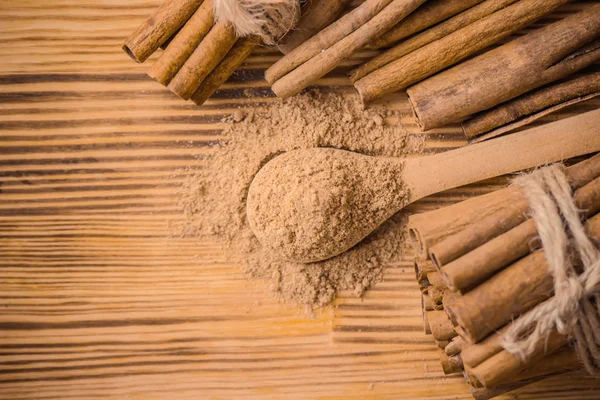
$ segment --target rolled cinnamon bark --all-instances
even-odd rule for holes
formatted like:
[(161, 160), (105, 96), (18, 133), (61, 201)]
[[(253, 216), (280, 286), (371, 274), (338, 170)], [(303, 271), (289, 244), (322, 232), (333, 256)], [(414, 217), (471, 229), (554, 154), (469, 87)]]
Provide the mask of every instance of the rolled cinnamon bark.
[(176, 32), (160, 46), (160, 49), (165, 50), (179, 32), (180, 32), (181, 28)]
[[(533, 308), (553, 295), (553, 278), (547, 268), (547, 263), (543, 251), (535, 251), (506, 268), (472, 290), (456, 299), (450, 304), (445, 309), (460, 328), (461, 334), (469, 343), (477, 343), (493, 332), (521, 314)], [(600, 213), (591, 218), (586, 226), (588, 233), (591, 237), (600, 237)]]
[[(546, 356), (539, 362), (518, 372), (515, 376), (518, 380), (528, 380), (534, 378), (560, 374), (576, 370), (583, 368), (583, 364), (573, 349), (567, 345), (553, 353)], [(510, 377), (507, 381), (513, 380)]]
[(503, 350), (502, 343), (503, 337), (510, 328), (512, 324), (507, 324), (507, 325), (487, 337), (482, 341), (476, 344), (467, 344), (463, 349), (461, 353), (465, 367), (471, 369), (475, 367)]
[(444, 291), (437, 289), (436, 289), (432, 286), (431, 285), (428, 289), (428, 293), (433, 303), (436, 310), (444, 308), (443, 307), (443, 303)]
[[(507, 385), (503, 385), (496, 388), (481, 388), (475, 387), (469, 384), (469, 389), (471, 394), (475, 400), (488, 400), (502, 395), (527, 385), (534, 382), (528, 382), (526, 383), (515, 383)], [(467, 375), (465, 371), (465, 376)]]
[[(483, 373), (476, 371), (488, 386), (485, 386), (479, 382), (475, 383), (483, 386), (482, 391), (498, 389), (515, 385), (523, 386), (552, 375), (562, 374), (582, 368), (582, 365), (575, 352), (567, 346), (563, 347), (551, 354), (547, 354), (530, 365), (529, 363), (519, 365), (517, 361), (514, 365), (506, 360), (496, 360), (502, 364), (489, 366), (485, 366), (488, 370)], [(473, 379), (477, 380), (479, 375), (473, 375), (473, 369), (469, 369), (465, 364), (465, 373)], [(485, 381), (486, 377), (490, 380)]]
[(461, 372), (464, 370), (462, 361), (460, 355), (448, 356), (443, 350), (439, 350), (440, 361), (443, 371), (445, 375)]
[[(517, 226), (495, 237), (471, 251), (467, 251), (462, 255), (441, 268), (441, 276), (450, 289), (465, 292), (476, 286), (490, 277), (499, 270), (531, 252), (533, 250), (539, 248), (540, 244), (536, 239), (538, 235), (534, 220), (530, 219)], [(600, 212), (600, 177), (598, 177), (577, 190), (574, 195), (574, 201), (577, 207), (581, 210), (583, 218), (587, 218)], [(456, 235), (451, 239), (460, 239), (464, 231)], [(442, 243), (449, 245), (456, 240), (448, 240)], [(600, 168), (597, 173), (600, 176)]]
[[(506, 188), (480, 196), (474, 197), (462, 202), (446, 207), (425, 213), (409, 216), (409, 233), (412, 245), (419, 259), (426, 259), (430, 248), (445, 239), (472, 226), (478, 225), (483, 229), (494, 229), (480, 225), (480, 221), (488, 216), (501, 211), (505, 205), (519, 202), (523, 204), (522, 212), (526, 214), (528, 207), (521, 192), (517, 187), (511, 186)], [(577, 189), (585, 185), (599, 176), (600, 166), (600, 153), (586, 160), (566, 168), (565, 172), (572, 188)], [(544, 126), (552, 127), (553, 122)], [(580, 117), (585, 117), (586, 113)]]
[(462, 337), (458, 336), (455, 336), (444, 349), (445, 353), (449, 356), (453, 356), (461, 353), (463, 349), (467, 348), (467, 343)]
[(448, 317), (445, 311), (439, 310), (432, 311), (428, 311), (426, 312), (432, 334), (434, 338), (438, 341), (449, 340), (457, 336), (452, 323)]
[(553, 279), (548, 271), (545, 257), (543, 251), (536, 251), (518, 261), (475, 288), (454, 301), (446, 310), (458, 324), (464, 333), (466, 340), (470, 343), (477, 343), (518, 315), (525, 312), (551, 297), (553, 292)]
[(411, 106), (421, 129), (425, 130), (464, 120), (468, 116), (495, 106), (536, 88), (570, 75), (600, 59), (600, 42), (591, 42), (600, 36), (600, 4), (594, 4), (575, 14), (507, 43), (411, 87), (407, 91)]
[[(505, 205), (500, 212), (492, 214), (481, 220), (479, 225), (469, 227), (432, 246), (429, 251), (430, 257), (434, 264), (438, 269), (480, 247), (489, 244), (491, 240), (521, 224), (528, 218), (522, 210), (528, 206), (521, 201)], [(590, 187), (577, 193), (575, 197), (576, 204), (594, 214), (597, 206), (595, 203), (600, 195), (595, 191), (600, 189), (599, 183), (592, 181), (585, 185)], [(528, 242), (534, 238), (535, 234), (531, 236), (525, 237)], [(584, 213), (584, 217), (589, 216)], [(600, 171), (596, 172), (600, 175)]]
[(504, 38), (533, 22), (561, 5), (565, 4), (570, 0), (523, 0), (495, 12), (469, 25), (412, 52), (388, 64), (356, 81), (354, 85), (360, 96), (363, 103), (368, 103), (388, 93), (404, 89), (454, 64)]
[(305, 42), (337, 19), (352, 0), (312, 0), (303, 12), (302, 16), (293, 30), (289, 32), (286, 36), (276, 44), (277, 49), (281, 51), (283, 54), (287, 54)]
[(162, 84), (167, 85), (184, 64), (213, 26), (214, 17), (213, 8), (213, 0), (205, 0), (174, 38), (166, 49), (150, 69), (148, 75)]
[(528, 201), (521, 195), (518, 200), (510, 203), (503, 204), (502, 208), (490, 213), (485, 217), (481, 218), (478, 224), (467, 227), (459, 232), (430, 247), (429, 253), (434, 265), (438, 269), (461, 256), (483, 245), (496, 236), (511, 229), (526, 220), (527, 217), (523, 210), (528, 208)]
[(426, 335), (430, 335), (432, 333), (431, 330), (429, 322), (427, 318), (427, 314), (424, 310), (422, 313), (423, 321), (424, 332)]
[[(519, 0), (486, 0), (486, 1), (467, 10), (431, 28), (412, 37), (379, 55), (361, 66), (351, 73), (351, 79), (353, 83), (372, 72), (428, 44), (440, 39), (481, 19), (518, 1)], [(408, 19), (417, 13), (415, 12), (399, 25), (408, 24)], [(445, 2), (446, 5), (454, 4), (454, 2)]]
[(201, 42), (174, 77), (168, 86), (171, 91), (187, 101), (199, 87), (202, 82), (215, 68), (223, 59), (233, 46), (237, 40), (233, 27), (221, 22), (217, 22)]
[(433, 311), (434, 309), (434, 305), (429, 296), (424, 294), (421, 294), (422, 304), (423, 311)]
[(469, 141), (473, 143), (489, 139), (526, 125), (544, 116), (571, 105), (585, 101), (600, 95), (600, 71), (581, 75), (548, 87), (543, 88), (532, 93), (526, 94), (511, 101), (477, 115), (462, 123), (463, 132)]
[[(477, 375), (481, 373), (484, 382), (494, 374), (493, 379), (498, 379), (502, 374), (506, 377), (513, 376), (515, 372), (520, 372), (517, 378), (520, 380), (538, 376), (546, 375), (551, 372), (544, 370), (547, 363), (557, 361), (550, 358), (556, 353), (549, 355), (550, 348), (543, 346), (537, 348), (535, 354), (534, 359), (538, 360), (543, 358), (544, 365), (536, 365), (536, 361), (529, 361), (525, 364), (530, 365), (524, 370), (520, 367), (511, 367), (511, 371), (496, 372), (487, 370), (491, 365), (485, 363), (497, 355), (505, 351), (502, 345), (503, 338), (505, 334), (510, 328), (512, 324), (508, 324), (500, 330), (489, 336), (483, 341), (477, 344), (465, 347), (461, 353), (465, 368), (476, 382), (476, 384), (481, 384)], [(568, 342), (568, 337), (560, 335), (554, 331), (549, 338), (552, 349), (561, 347)], [(508, 352), (497, 357), (506, 366), (506, 360), (511, 360), (514, 356)], [(569, 357), (576, 354), (572, 348), (567, 348), (570, 354)], [(478, 370), (476, 368), (480, 365), (484, 366)], [(518, 365), (514, 361), (512, 365)], [(580, 362), (576, 366), (581, 367)], [(494, 386), (501, 384), (497, 382)], [(471, 372), (475, 370), (475, 375)], [(570, 366), (565, 369), (571, 369)]]
[(435, 210), (426, 213), (411, 215), (409, 219), (409, 233), (411, 240), (411, 244), (420, 259), (428, 258), (429, 249), (437, 243), (472, 225), (477, 225), (482, 218), (502, 210), (504, 205), (522, 198), (520, 190), (514, 187), (509, 187), (498, 191), (475, 197), (453, 205)]
[(582, 365), (571, 348), (568, 352), (558, 351), (559, 360), (553, 359), (552, 354), (563, 348), (568, 343), (568, 338), (555, 332), (548, 337), (546, 341), (541, 341), (533, 356), (529, 358), (525, 361), (518, 356), (503, 350), (495, 354), (474, 367), (465, 366), (466, 371), (485, 387), (494, 387), (499, 385), (533, 377), (548, 375), (549, 373), (564, 372), (575, 369), (581, 368)]
[(430, 282), (427, 278), (428, 273), (437, 271), (433, 264), (429, 259), (425, 260), (415, 259), (415, 273), (417, 282), (422, 292), (426, 290), (430, 286)]
[(425, 3), (404, 20), (371, 42), (369, 46), (375, 49), (388, 46), (447, 19), (483, 1), (484, 0), (456, 0), (452, 1), (444, 0), (433, 0)]
[(435, 271), (428, 274), (427, 278), (433, 288), (443, 291), (447, 289), (447, 287), (439, 272)]
[(265, 78), (271, 85), (296, 68), (349, 35), (362, 26), (387, 6), (393, 0), (366, 0), (365, 2), (323, 30), (282, 58), (265, 71)]
[(287, 98), (294, 95), (331, 71), (343, 61), (362, 48), (371, 40), (400, 21), (426, 0), (393, 0), (387, 7), (362, 26), (327, 49), (318, 54), (272, 84), (272, 91), (279, 97)]
[(203, 0), (167, 0), (130, 36), (124, 42), (123, 49), (131, 58), (137, 62), (142, 63), (156, 51), (159, 47), (179, 30), (199, 7)]
[(196, 105), (200, 106), (213, 95), (216, 90), (224, 84), (235, 71), (250, 55), (255, 48), (260, 44), (260, 37), (247, 37), (239, 39), (219, 64), (202, 82), (196, 92), (192, 95), (191, 99)]

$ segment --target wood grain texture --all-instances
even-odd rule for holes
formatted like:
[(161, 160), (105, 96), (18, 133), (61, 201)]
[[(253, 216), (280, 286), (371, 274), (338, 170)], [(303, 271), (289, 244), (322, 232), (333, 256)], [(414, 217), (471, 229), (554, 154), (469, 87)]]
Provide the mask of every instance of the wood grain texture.
[[(344, 292), (333, 307), (307, 317), (302, 310), (276, 303), (261, 282), (248, 283), (236, 263), (229, 260), (217, 241), (168, 238), (168, 223), (181, 217), (175, 204), (177, 187), (191, 171), (182, 170), (196, 158), (211, 154), (209, 146), (220, 138), (221, 118), (242, 105), (273, 101), (262, 74), (279, 56), (265, 49), (259, 49), (243, 68), (202, 108), (183, 102), (146, 76), (147, 65), (135, 65), (120, 48), (121, 41), (160, 3), (154, 0), (55, 0), (51, 2), (0, 0), (0, 243), (0, 399), (186, 398), (453, 399), (471, 398), (461, 377), (443, 377), (435, 344), (422, 333), (419, 293), (408, 251), (404, 262), (390, 266), (383, 281), (360, 300)], [(600, 392), (597, 380), (576, 374), (569, 379), (555, 378), (518, 391), (519, 399), (597, 399)], [(440, 151), (466, 144), (457, 125), (420, 134), (411, 116), (404, 93), (386, 98), (390, 106), (407, 113), (403, 120), (411, 134), (427, 137), (427, 151)], [(424, 211), (499, 187), (507, 181), (500, 178), (430, 197), (410, 207), (413, 212)], [(345, 74), (352, 66), (376, 53), (369, 51), (358, 54), (318, 83), (326, 90), (351, 90)], [(540, 123), (600, 106), (600, 101), (594, 100), (546, 117)], [(576, 3), (560, 12), (567, 14), (578, 7)]]

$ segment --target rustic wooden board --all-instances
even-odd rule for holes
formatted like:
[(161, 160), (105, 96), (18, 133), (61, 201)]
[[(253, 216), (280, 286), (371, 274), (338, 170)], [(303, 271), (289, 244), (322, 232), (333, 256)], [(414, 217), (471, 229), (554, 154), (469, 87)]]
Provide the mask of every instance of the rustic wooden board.
[[(443, 377), (432, 341), (422, 333), (419, 299), (408, 254), (405, 261), (388, 269), (385, 279), (360, 300), (345, 292), (333, 306), (309, 318), (300, 310), (276, 303), (261, 284), (245, 281), (238, 266), (228, 261), (218, 242), (168, 238), (166, 228), (168, 221), (179, 218), (175, 190), (187, 175), (181, 170), (199, 154), (209, 153), (208, 144), (219, 139), (220, 118), (243, 104), (272, 101), (261, 73), (279, 56), (265, 49), (258, 51), (237, 76), (202, 109), (184, 103), (145, 76), (146, 66), (136, 65), (120, 50), (120, 43), (157, 5), (159, 0), (52, 0), (0, 0), (0, 341), (0, 399), (167, 398), (351, 398), (470, 399), (461, 377)], [(600, 396), (597, 380), (578, 375), (534, 385), (518, 392), (519, 399), (592, 399)], [(506, 181), (502, 178), (431, 197), (412, 207), (412, 212), (422, 211), (497, 187)], [(455, 127), (430, 132), (426, 135), (428, 152), (451, 148), (466, 144)], [(318, 84), (322, 86), (341, 85), (338, 90), (349, 90), (344, 73), (349, 66), (370, 55), (364, 51)], [(408, 112), (404, 122), (412, 134), (419, 135), (402, 93), (386, 99), (390, 106)], [(562, 112), (559, 117), (600, 106), (596, 100)]]

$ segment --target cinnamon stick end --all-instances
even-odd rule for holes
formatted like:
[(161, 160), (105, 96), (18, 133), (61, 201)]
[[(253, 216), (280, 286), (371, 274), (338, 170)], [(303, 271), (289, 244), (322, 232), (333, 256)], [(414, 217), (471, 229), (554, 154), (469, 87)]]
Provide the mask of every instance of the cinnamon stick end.
[(152, 67), (149, 71), (148, 69), (147, 75), (152, 79), (156, 81), (164, 86), (168, 86), (169, 82), (170, 84), (170, 79), (166, 79), (168, 78), (163, 74), (157, 74)]
[(417, 126), (419, 127), (422, 132), (426, 131), (430, 127), (426, 127), (423, 123), (419, 115), (417, 108), (412, 99), (409, 92), (411, 88), (407, 89), (407, 96), (410, 107), (415, 121)]
[(352, 84), (353, 84), (364, 76), (364, 73), (362, 73), (362, 68), (360, 67), (357, 68), (351, 71), (349, 77)]
[(266, 70), (264, 76), (265, 79), (271, 86), (274, 85), (278, 78), (279, 78), (273, 70), (272, 67)]
[(421, 236), (416, 228), (412, 227), (413, 228), (409, 228), (409, 239), (412, 247), (417, 255), (418, 259), (425, 259), (427, 255)]
[(170, 91), (176, 95), (184, 100), (189, 100), (191, 96), (191, 95), (188, 90), (187, 90), (179, 85), (175, 85), (174, 83), (174, 79), (167, 87)]
[(199, 89), (191, 98), (191, 100), (196, 106), (201, 106), (209, 99), (212, 94), (208, 91), (204, 90), (200, 91)]
[(146, 60), (140, 60), (135, 54), (131, 47), (126, 43), (124, 43), (122, 47), (122, 48), (129, 57), (133, 60), (138, 63), (142, 63)]
[(361, 82), (363, 78), (357, 80), (353, 83), (353, 85), (358, 94), (361, 101), (363, 105), (365, 105), (371, 102), (374, 98), (367, 89), (362, 82)]

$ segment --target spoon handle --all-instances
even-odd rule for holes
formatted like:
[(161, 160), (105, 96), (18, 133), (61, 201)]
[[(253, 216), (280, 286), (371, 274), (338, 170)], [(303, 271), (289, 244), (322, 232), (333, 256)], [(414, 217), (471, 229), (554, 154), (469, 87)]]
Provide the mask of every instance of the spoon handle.
[(594, 152), (600, 151), (600, 108), (586, 113), (499, 138), (426, 157), (406, 160), (403, 175), (403, 181), (411, 190), (411, 202), (419, 199), (438, 192), (501, 175)]

